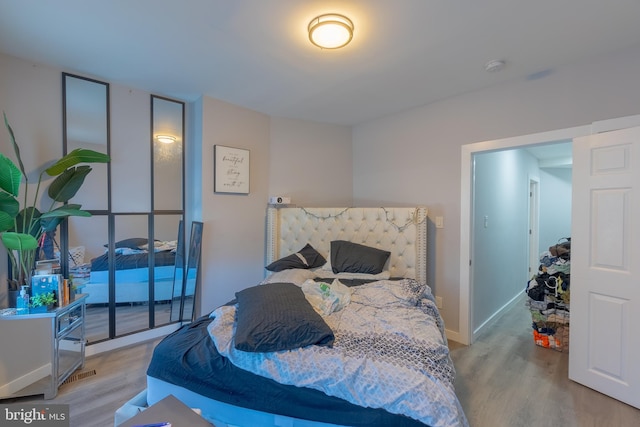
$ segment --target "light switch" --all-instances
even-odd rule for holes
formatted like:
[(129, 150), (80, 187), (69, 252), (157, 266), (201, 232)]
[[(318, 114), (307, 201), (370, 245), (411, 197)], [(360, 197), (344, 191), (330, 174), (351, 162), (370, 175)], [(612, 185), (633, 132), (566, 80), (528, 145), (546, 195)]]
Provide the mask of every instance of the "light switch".
[(489, 218), (486, 214), (484, 217), (484, 228), (488, 228), (489, 226)]
[(436, 216), (436, 220), (435, 222), (436, 228), (444, 228), (444, 221), (443, 216)]

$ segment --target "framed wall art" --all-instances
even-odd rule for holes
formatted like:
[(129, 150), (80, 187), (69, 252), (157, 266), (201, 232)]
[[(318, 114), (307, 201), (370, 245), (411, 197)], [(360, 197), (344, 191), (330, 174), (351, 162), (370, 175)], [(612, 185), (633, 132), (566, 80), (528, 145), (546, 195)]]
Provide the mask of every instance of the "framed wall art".
[(214, 193), (249, 194), (250, 172), (250, 150), (219, 145), (214, 145)]

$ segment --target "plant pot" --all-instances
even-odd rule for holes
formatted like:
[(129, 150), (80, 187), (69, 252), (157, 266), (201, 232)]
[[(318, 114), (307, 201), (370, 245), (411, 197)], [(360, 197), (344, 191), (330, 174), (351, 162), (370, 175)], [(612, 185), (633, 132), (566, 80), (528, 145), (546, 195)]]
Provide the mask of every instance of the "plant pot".
[(53, 305), (48, 305), (50, 306), (45, 306), (31, 307), (29, 310), (29, 314), (45, 313), (52, 309), (53, 307)]

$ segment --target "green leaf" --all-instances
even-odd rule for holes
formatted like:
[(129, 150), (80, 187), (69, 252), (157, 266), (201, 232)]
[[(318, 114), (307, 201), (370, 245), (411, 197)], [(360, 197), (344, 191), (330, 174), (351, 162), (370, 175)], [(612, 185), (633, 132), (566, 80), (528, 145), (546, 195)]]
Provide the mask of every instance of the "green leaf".
[(68, 204), (60, 207), (49, 212), (42, 214), (41, 219), (45, 219), (57, 217), (82, 216), (80, 217), (92, 217), (91, 213), (80, 209), (81, 205), (75, 204)]
[(61, 203), (65, 203), (73, 197), (81, 187), (86, 177), (92, 170), (90, 166), (84, 165), (76, 168), (70, 168), (66, 170), (58, 176), (55, 179), (48, 188), (48, 195), (53, 200)]
[[(20, 167), (21, 175), (25, 177), (25, 181), (28, 181), (27, 175), (22, 161), (21, 159), (19, 147), (17, 144), (14, 133), (10, 125), (9, 125), (7, 117), (5, 112), (3, 112), (4, 119), (5, 125), (10, 135), (11, 141)], [(17, 196), (17, 192), (13, 195)]]
[(15, 164), (8, 158), (1, 153), (0, 154), (0, 188), (11, 195), (18, 197), (20, 185), (22, 178), (22, 174)]
[(69, 153), (47, 169), (46, 168), (46, 173), (51, 176), (56, 176), (61, 174), (69, 168), (81, 163), (108, 163), (110, 159), (109, 155), (92, 150), (78, 148)]
[(0, 211), (0, 232), (3, 232), (12, 229), (14, 225), (14, 217), (10, 216), (10, 215), (3, 211)]
[(1, 239), (6, 248), (10, 250), (17, 250), (21, 251), (26, 250), (34, 250), (38, 248), (38, 243), (36, 239), (32, 236), (28, 234), (19, 233), (13, 232), (6, 232), (2, 234)]
[(13, 196), (7, 193), (0, 192), (0, 211), (5, 213), (11, 217), (12, 219), (16, 217), (20, 209), (19, 201)]
[(54, 217), (50, 218), (41, 218), (41, 227), (44, 233), (45, 232), (49, 232), (55, 230), (62, 221), (65, 218), (61, 217)]
[(71, 216), (86, 217), (92, 217), (91, 213), (80, 209), (81, 205), (77, 204), (67, 204), (44, 214), (40, 217), (42, 230), (45, 232), (52, 231), (61, 223), (63, 219)]
[[(35, 237), (39, 235), (41, 224), (40, 226), (40, 222), (41, 212), (37, 208), (29, 207), (19, 212), (15, 220), (17, 229), (13, 230), (19, 233), (24, 233), (29, 234)], [(27, 222), (25, 225), (25, 217)]]

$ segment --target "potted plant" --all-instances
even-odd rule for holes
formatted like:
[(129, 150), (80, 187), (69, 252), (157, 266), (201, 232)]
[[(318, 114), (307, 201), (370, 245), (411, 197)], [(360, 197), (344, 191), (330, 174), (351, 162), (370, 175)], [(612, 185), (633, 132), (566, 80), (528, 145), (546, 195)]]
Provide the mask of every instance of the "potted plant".
[(55, 295), (52, 291), (42, 293), (35, 295), (30, 298), (30, 312), (32, 313), (45, 312), (52, 308), (57, 302)]
[[(81, 209), (81, 205), (68, 203), (81, 187), (86, 177), (93, 170), (87, 163), (106, 163), (111, 160), (106, 154), (86, 149), (76, 149), (59, 159), (51, 162), (50, 166), (40, 172), (34, 195), (30, 200), (28, 194), (30, 189), (28, 177), (23, 164), (13, 130), (9, 124), (5, 113), (3, 113), (5, 125), (10, 137), (19, 167), (4, 154), (0, 153), (0, 238), (9, 256), (11, 267), (8, 279), (10, 290), (18, 291), (23, 284), (29, 286), (40, 240), (44, 233), (53, 231), (65, 219), (71, 216), (90, 217), (90, 213)], [(44, 176), (55, 177), (48, 187), (47, 192), (51, 202), (47, 209), (38, 209), (38, 202), (43, 203), (38, 196)], [(25, 185), (22, 201), (18, 199), (23, 180)]]

